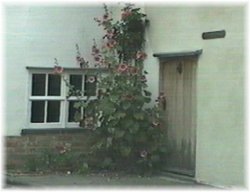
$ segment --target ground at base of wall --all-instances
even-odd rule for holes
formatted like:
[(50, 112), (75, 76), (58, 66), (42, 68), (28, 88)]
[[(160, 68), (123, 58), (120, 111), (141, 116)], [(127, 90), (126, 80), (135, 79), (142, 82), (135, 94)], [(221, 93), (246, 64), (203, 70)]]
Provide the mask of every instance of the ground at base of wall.
[(204, 188), (208, 189), (213, 187), (198, 184), (193, 181), (190, 181), (178, 179), (161, 175), (152, 176), (148, 177), (144, 177), (136, 175), (122, 175), (114, 173), (92, 173), (84, 175), (70, 174), (65, 174), (7, 174), (6, 179), (5, 188), (17, 188), (48, 187), (94, 187), (104, 186), (108, 187), (115, 186), (120, 187), (144, 187), (142, 186), (149, 187), (172, 188), (197, 188), (201, 189)]

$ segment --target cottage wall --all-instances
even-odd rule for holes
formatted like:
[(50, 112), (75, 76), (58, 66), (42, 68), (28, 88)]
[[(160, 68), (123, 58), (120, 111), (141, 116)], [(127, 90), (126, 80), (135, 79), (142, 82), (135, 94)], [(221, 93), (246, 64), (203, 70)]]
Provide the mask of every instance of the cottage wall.
[(5, 125), (7, 129), (5, 129), (6, 135), (13, 136), (20, 135), (22, 128), (27, 128), (28, 88), (28, 71), (25, 66), (44, 67), (54, 67), (54, 58), (57, 58), (60, 65), (64, 67), (79, 67), (76, 62), (76, 52), (75, 43), (79, 44), (80, 50), (85, 59), (92, 63), (91, 48), (93, 44), (93, 39), (96, 38), (97, 42), (101, 39), (103, 31), (92, 18), (102, 16), (104, 7), (96, 5), (92, 7), (84, 6), (80, 7), (60, 6), (7, 6), (5, 9), (5, 66), (5, 93), (6, 105), (5, 110), (6, 114)]
[[(244, 179), (244, 79), (245, 57), (244, 43), (245, 41), (244, 24), (245, 8), (242, 6), (205, 6), (201, 7), (189, 6), (180, 6), (176, 7), (172, 6), (145, 6), (145, 11), (150, 21), (150, 26), (147, 32), (148, 47), (147, 52), (150, 56), (152, 53), (192, 51), (203, 49), (203, 52), (198, 61), (197, 78), (197, 120), (196, 173), (196, 179), (202, 182), (211, 184), (224, 186), (235, 185), (243, 185)], [(149, 72), (149, 81), (151, 90), (156, 94), (158, 90), (159, 75), (158, 62), (157, 58), (149, 57), (145, 64)], [(226, 30), (226, 37), (221, 39), (202, 40), (202, 32)]]

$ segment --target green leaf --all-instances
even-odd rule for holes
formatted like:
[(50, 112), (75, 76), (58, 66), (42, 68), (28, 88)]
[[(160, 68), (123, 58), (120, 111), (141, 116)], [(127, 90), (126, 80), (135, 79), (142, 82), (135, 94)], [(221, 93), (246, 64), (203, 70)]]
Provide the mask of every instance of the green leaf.
[(117, 130), (115, 133), (115, 138), (120, 138), (124, 136), (125, 132), (126, 131)]
[(119, 119), (125, 117), (126, 115), (126, 113), (121, 112), (117, 112), (114, 116)]
[(131, 127), (130, 127), (129, 131), (131, 131), (129, 132), (133, 134), (136, 133), (138, 131), (139, 127), (137, 126), (133, 126)]
[(150, 103), (151, 99), (150, 97), (144, 97), (144, 101), (147, 103)]
[(129, 132), (133, 134), (137, 132), (139, 129), (139, 124), (136, 122), (134, 122), (133, 125), (131, 125), (130, 129), (129, 127)]
[(74, 103), (73, 107), (78, 109), (79, 108), (81, 107), (81, 102), (77, 102), (75, 103)]
[(115, 128), (110, 128), (109, 126), (108, 131), (108, 132), (112, 134), (115, 133)]
[(166, 146), (161, 146), (159, 150), (161, 150), (159, 151), (163, 153), (167, 152), (167, 150)]
[(111, 95), (109, 98), (111, 99), (109, 100), (115, 103), (119, 100), (119, 96), (115, 95)]
[(128, 157), (131, 151), (131, 148), (129, 147), (121, 147), (120, 151), (122, 156), (127, 157)]
[(128, 110), (126, 109), (130, 108), (131, 104), (127, 102), (124, 102), (122, 106), (124, 110)]
[(138, 120), (143, 120), (144, 118), (144, 114), (139, 112), (140, 113), (135, 113), (134, 116), (135, 119)]
[(141, 143), (142, 143), (147, 141), (147, 137), (145, 133), (144, 132), (140, 132), (140, 133), (136, 138), (137, 141)]
[(108, 157), (106, 157), (103, 162), (102, 164), (103, 168), (105, 168), (111, 166), (112, 162), (112, 159)]
[(134, 126), (135, 121), (134, 121), (131, 119), (127, 119), (123, 121), (123, 123), (124, 127), (129, 128)]
[(159, 161), (160, 159), (159, 155), (152, 155), (151, 158), (152, 161), (155, 162)]
[(99, 106), (101, 112), (102, 110), (104, 114), (108, 115), (114, 112), (114, 107), (113, 103), (109, 102), (107, 99), (103, 99)]
[(106, 146), (108, 149), (112, 144), (113, 137), (112, 139), (112, 137), (108, 137), (107, 139)]
[(145, 97), (146, 96), (151, 96), (152, 95), (151, 92), (150, 92), (146, 90), (144, 90)]

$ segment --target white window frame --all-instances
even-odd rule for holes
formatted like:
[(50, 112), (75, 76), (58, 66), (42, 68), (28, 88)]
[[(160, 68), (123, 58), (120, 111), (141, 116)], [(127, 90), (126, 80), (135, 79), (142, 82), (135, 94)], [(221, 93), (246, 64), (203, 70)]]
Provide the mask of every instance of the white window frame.
[[(69, 89), (63, 79), (63, 77), (61, 77), (61, 94), (60, 96), (32, 96), (32, 74), (46, 74), (46, 76), (45, 95), (47, 95), (48, 83), (48, 74), (53, 74), (53, 68), (29, 68), (27, 67), (29, 75), (28, 82), (28, 97), (27, 124), (28, 128), (32, 129), (51, 128), (80, 128), (80, 126), (79, 122), (68, 122), (69, 102), (67, 101), (73, 101), (78, 100), (76, 96), (72, 96), (68, 98), (66, 98)], [(42, 100), (46, 101), (53, 100), (59, 100), (61, 101), (59, 122), (57, 123), (58, 122), (32, 123), (31, 120), (31, 102), (35, 100)], [(80, 69), (79, 68), (75, 69), (69, 68), (71, 69), (65, 69), (63, 75), (65, 79), (69, 80), (70, 75), (81, 75), (83, 76), (82, 81), (82, 90), (86, 90), (84, 89), (85, 83), (85, 79), (86, 75), (91, 75), (91, 73), (85, 73)], [(98, 88), (96, 88), (96, 96), (92, 96), (88, 99), (93, 100), (97, 99)], [(47, 102), (45, 102), (45, 114), (44, 118), (46, 118), (47, 112)], [(80, 99), (82, 100), (86, 100), (88, 96), (84, 96)], [(99, 69), (89, 69), (95, 72)]]

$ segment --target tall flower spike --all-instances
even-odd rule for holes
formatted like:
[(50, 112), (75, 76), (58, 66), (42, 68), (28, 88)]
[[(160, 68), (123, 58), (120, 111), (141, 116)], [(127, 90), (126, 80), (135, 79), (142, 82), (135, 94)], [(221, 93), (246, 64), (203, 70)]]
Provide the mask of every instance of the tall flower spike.
[(83, 57), (81, 57), (79, 46), (77, 43), (76, 45), (77, 54), (76, 59), (77, 62), (80, 66), (80, 68), (85, 68), (89, 67), (88, 64), (90, 62), (86, 61), (85, 60)]
[(80, 45), (76, 44), (77, 55), (80, 56), (80, 53), (79, 46)]
[(55, 66), (58, 66), (59, 65), (57, 59), (58, 58), (54, 58), (54, 62)]

